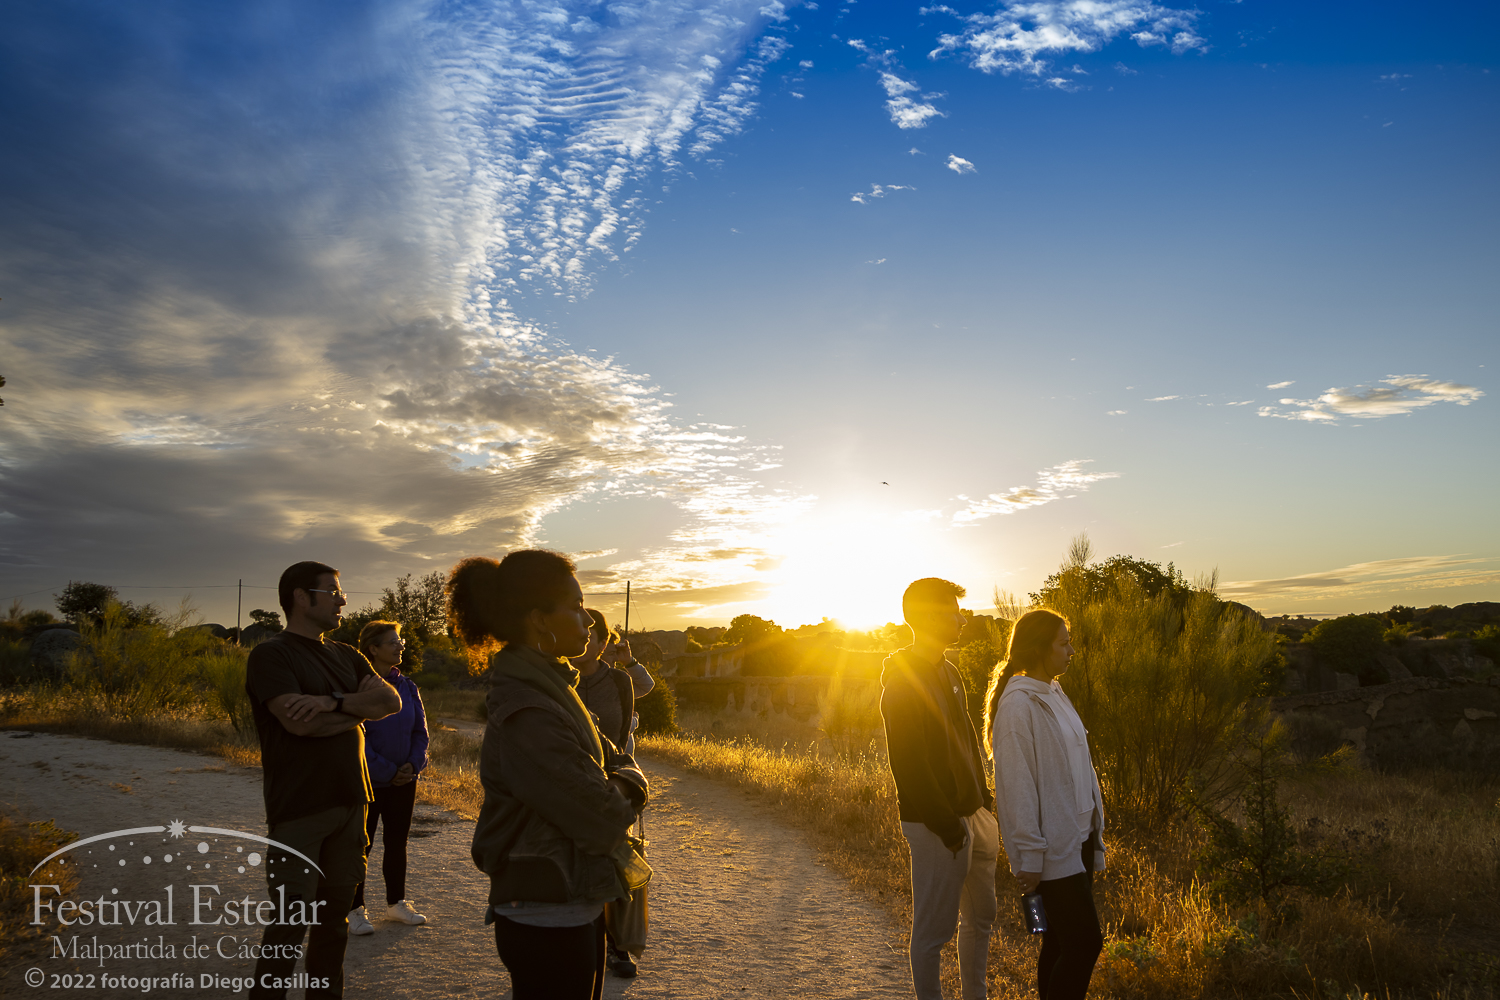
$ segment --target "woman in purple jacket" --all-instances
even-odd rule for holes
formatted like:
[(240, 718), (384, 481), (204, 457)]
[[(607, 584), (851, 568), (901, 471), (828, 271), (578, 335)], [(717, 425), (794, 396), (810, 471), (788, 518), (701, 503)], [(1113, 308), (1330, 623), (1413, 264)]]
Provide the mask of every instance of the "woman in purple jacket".
[[(400, 694), (403, 708), (395, 714), (365, 723), (365, 755), (375, 799), (368, 810), (366, 857), (372, 845), (378, 823), (384, 819), (382, 872), (387, 896), (387, 917), (411, 926), (427, 922), (406, 899), (407, 843), (413, 817), (417, 777), (427, 765), (429, 737), (418, 687), (399, 670), (405, 644), (398, 623), (378, 620), (366, 624), (359, 637), (359, 647), (375, 668)], [(349, 919), (349, 933), (362, 936), (375, 932), (366, 912), (362, 881), (356, 891)]]

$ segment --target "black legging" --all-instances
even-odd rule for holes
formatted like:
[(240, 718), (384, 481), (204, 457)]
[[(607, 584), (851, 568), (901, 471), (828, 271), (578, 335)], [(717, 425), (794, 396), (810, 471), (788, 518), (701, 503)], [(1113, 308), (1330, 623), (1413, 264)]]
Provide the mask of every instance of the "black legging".
[(1103, 941), (1092, 891), (1093, 848), (1087, 841), (1082, 848), (1084, 871), (1068, 877), (1042, 881), (1039, 886), (1046, 912), (1048, 929), (1044, 934), (1037, 970), (1037, 987), (1040, 1000), (1084, 1000), (1096, 961), (1102, 949)]
[[(372, 846), (378, 823), (384, 818), (382, 873), (386, 891), (387, 905), (393, 905), (406, 897), (407, 847), (414, 809), (417, 779), (403, 785), (373, 789), (374, 799), (368, 810), (366, 825), (367, 841), (365, 851), (367, 859)], [(355, 909), (365, 905), (364, 891), (365, 883), (360, 882), (351, 905)]]
[(514, 1000), (601, 1000), (606, 955), (604, 923), (602, 915), (592, 923), (573, 927), (540, 927), (522, 924), (497, 915), (495, 922), (497, 951), (510, 976)]

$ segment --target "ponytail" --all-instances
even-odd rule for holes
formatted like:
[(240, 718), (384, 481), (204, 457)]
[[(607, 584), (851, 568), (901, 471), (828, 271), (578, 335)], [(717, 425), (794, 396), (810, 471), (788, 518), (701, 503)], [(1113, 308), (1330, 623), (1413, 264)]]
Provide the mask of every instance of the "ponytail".
[(525, 621), (533, 609), (551, 611), (568, 593), (568, 584), (577, 568), (565, 555), (547, 550), (533, 549), (512, 552), (499, 561), (486, 557), (467, 557), (454, 567), (445, 585), (448, 602), (448, 619), (455, 633), (468, 649), (471, 672), (481, 673), (490, 653), (511, 643), (522, 643), (525, 638)]
[(1060, 615), (1047, 609), (1035, 609), (1024, 614), (1015, 622), (1010, 635), (1006, 658), (993, 669), (987, 691), (984, 742), (986, 754), (993, 756), (993, 727), (1000, 701), (1009, 680), (1017, 673), (1023, 673), (1043, 660), (1048, 650), (1057, 637), (1059, 628), (1066, 626), (1068, 622)]

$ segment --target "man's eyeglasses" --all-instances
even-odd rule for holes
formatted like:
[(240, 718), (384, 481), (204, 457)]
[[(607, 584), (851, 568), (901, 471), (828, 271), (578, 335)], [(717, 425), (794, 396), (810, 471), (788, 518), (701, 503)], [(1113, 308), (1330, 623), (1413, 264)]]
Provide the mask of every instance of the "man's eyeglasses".
[(347, 593), (340, 589), (330, 590), (325, 590), (310, 588), (303, 588), (309, 593), (322, 593), (327, 594), (335, 598), (335, 600), (343, 599), (347, 597)]

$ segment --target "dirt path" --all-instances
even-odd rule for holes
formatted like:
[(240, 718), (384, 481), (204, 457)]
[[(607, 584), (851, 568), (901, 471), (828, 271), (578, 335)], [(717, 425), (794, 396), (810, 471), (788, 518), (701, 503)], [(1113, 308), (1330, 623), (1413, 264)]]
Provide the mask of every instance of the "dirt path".
[[(900, 935), (883, 912), (856, 895), (818, 860), (802, 835), (765, 816), (731, 789), (645, 757), (655, 799), (646, 820), (653, 867), (651, 940), (636, 980), (609, 979), (605, 996), (630, 998), (755, 997), (877, 998), (910, 996)], [(238, 945), (259, 942), (259, 931), (224, 924), (191, 926), (193, 883), (220, 886), (206, 917), (221, 916), (220, 899), (264, 898), (263, 870), (247, 860), (258, 845), (242, 838), (190, 832), (176, 839), (168, 831), (102, 840), (75, 852), (82, 884), (74, 899), (166, 900), (171, 883), (175, 923), (170, 926), (76, 926), (60, 934), (67, 944), (76, 933), (80, 945), (169, 944), (175, 957), (44, 958), (2, 973), (0, 996), (27, 996), (24, 973), (33, 966), (47, 974), (193, 976), (193, 987), (165, 990), (173, 996), (229, 996), (233, 986), (221, 980), (249, 976), (254, 962), (234, 955)], [(28, 818), (50, 818), (83, 836), (173, 822), (259, 834), (264, 832), (259, 769), (238, 768), (204, 756), (66, 737), (0, 733), (0, 806)], [(464, 994), (508, 996), (508, 979), (495, 953), (492, 933), (482, 923), (488, 881), (469, 862), (470, 822), (419, 804), (410, 849), (408, 894), (431, 922), (415, 928), (379, 920), (375, 935), (351, 939), (346, 965), (347, 994), (418, 999)], [(371, 856), (371, 898), (383, 900), (378, 841)], [(91, 995), (143, 995), (139, 987), (94, 989)], [(184, 959), (183, 948), (194, 943), (208, 953)]]

